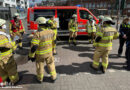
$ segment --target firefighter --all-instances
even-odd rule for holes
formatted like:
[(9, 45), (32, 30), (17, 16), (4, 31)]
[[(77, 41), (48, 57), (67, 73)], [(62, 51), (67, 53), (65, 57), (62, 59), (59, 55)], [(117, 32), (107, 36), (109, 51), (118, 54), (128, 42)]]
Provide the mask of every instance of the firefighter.
[(47, 66), (51, 76), (51, 80), (54, 81), (56, 80), (57, 76), (55, 68), (54, 59), (53, 52), (54, 48), (53, 50), (53, 45), (56, 45), (52, 43), (55, 43), (55, 34), (53, 30), (48, 30), (50, 29), (46, 30), (46, 28), (44, 31), (44, 28), (41, 28), (47, 26), (46, 22), (46, 18), (42, 17), (40, 17), (36, 19), (36, 23), (37, 22), (39, 27), (38, 32), (35, 33), (33, 38), (31, 42), (31, 50), (29, 54), (29, 60), (31, 59), (32, 61), (36, 61), (36, 65), (37, 77), (37, 81), (40, 83), (42, 83), (44, 75), (44, 71), (43, 66), (44, 68), (44, 62), (46, 62)]
[(89, 16), (89, 21), (87, 22), (86, 29), (87, 33), (88, 31), (89, 39), (89, 43), (93, 43), (95, 40), (96, 34), (96, 30), (95, 21), (94, 21), (92, 16), (90, 14)]
[(73, 44), (74, 45), (76, 46), (77, 45), (76, 40), (78, 29), (77, 16), (78, 15), (74, 14), (73, 13), (72, 18), (69, 22), (68, 27), (70, 32), (69, 39), (69, 45)]
[(99, 23), (95, 26), (97, 26), (96, 29), (97, 31), (95, 32), (100, 32), (101, 28), (102, 30), (103, 24), (103, 20), (104, 16), (102, 15), (101, 15), (97, 18), (99, 18)]
[[(55, 41), (57, 40), (57, 23), (54, 19), (54, 16), (53, 16), (48, 20), (48, 24), (52, 25), (48, 28), (54, 31), (55, 35), (54, 37)], [(56, 55), (57, 54), (56, 49), (56, 42), (55, 44), (53, 48), (54, 49), (53, 52), (54, 50), (53, 54)]]
[(6, 34), (4, 28), (6, 25), (5, 26), (6, 21), (2, 19), (0, 19), (0, 77), (2, 77), (2, 81), (5, 82), (7, 82), (5, 81), (9, 78), (12, 85), (16, 84), (19, 80), (19, 78), (17, 70), (17, 66), (12, 53), (13, 51), (13, 45), (11, 40), (10, 35)]
[(130, 31), (128, 27), (129, 25), (128, 26), (129, 18), (125, 18), (120, 26), (120, 30), (119, 28), (120, 34), (119, 39), (119, 43), (118, 56), (120, 57), (123, 51), (123, 47), (125, 43), (127, 38), (126, 35), (128, 32), (129, 31)]
[(14, 14), (14, 19), (10, 21), (10, 27), (9, 25), (10, 33), (11, 37), (14, 38), (15, 36), (19, 36), (20, 40), (19, 38), (20, 41), (19, 46), (20, 49), (22, 49), (22, 39), (23, 35), (25, 32), (24, 27), (22, 23), (22, 20), (19, 19), (19, 14), (17, 13)]
[(102, 64), (100, 68), (103, 73), (105, 73), (108, 66), (108, 56), (111, 49), (112, 51), (112, 40), (117, 38), (119, 35), (119, 34), (117, 30), (110, 25), (114, 25), (115, 24), (111, 18), (109, 17), (105, 17), (103, 20), (103, 27), (99, 35), (96, 37), (95, 42), (94, 44), (96, 48), (93, 59), (94, 59), (93, 62), (93, 64), (91, 66), (93, 69), (98, 70), (100, 62), (100, 57), (102, 60)]

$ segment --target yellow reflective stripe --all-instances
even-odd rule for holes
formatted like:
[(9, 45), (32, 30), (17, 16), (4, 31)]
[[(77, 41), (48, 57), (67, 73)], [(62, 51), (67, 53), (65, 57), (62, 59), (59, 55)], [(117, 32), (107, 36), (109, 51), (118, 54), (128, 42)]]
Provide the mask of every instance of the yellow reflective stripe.
[(103, 37), (102, 40), (112, 40), (113, 38), (113, 36), (106, 36), (108, 37)]
[(41, 75), (37, 75), (38, 78), (43, 79), (44, 75), (42, 73)]
[(0, 40), (0, 44), (4, 44), (9, 42), (8, 39), (3, 39), (5, 40)]
[(50, 72), (50, 75), (55, 75), (56, 74), (56, 70), (52, 71), (54, 72)]
[(108, 47), (112, 46), (112, 43), (98, 43), (98, 46), (104, 47)]
[(99, 62), (93, 61), (93, 64), (99, 66)]
[(97, 32), (96, 35), (98, 35), (102, 37), (103, 35), (103, 33), (99, 32)]
[(15, 75), (9, 76), (10, 80), (13, 81), (19, 78), (18, 73)]
[(12, 53), (12, 49), (9, 50), (5, 52), (1, 53), (0, 52), (0, 56), (4, 56), (8, 55)]
[(35, 44), (39, 44), (40, 40), (32, 39), (31, 43)]
[(109, 67), (108, 66), (108, 64), (107, 63), (103, 63), (102, 61), (102, 66), (105, 68)]
[(29, 56), (29, 57), (34, 58), (35, 57), (35, 53), (31, 53), (30, 51)]
[(52, 44), (52, 40), (48, 40), (50, 41), (47, 41), (40, 43), (39, 47), (40, 46), (44, 46), (48, 44)]
[(49, 49), (41, 51), (36, 51), (36, 54), (45, 54), (51, 52), (52, 52), (52, 48)]

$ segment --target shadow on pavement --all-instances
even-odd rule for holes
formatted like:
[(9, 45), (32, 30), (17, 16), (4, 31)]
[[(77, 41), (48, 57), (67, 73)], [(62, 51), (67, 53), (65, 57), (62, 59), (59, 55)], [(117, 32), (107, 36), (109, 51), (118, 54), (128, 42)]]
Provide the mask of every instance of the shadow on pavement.
[(24, 55), (28, 55), (29, 53), (29, 49), (22, 48), (24, 49), (18, 49), (16, 50), (16, 54)]
[(93, 57), (94, 53), (81, 53), (77, 56), (82, 57), (89, 57), (92, 61), (93, 59)]
[(120, 70), (124, 70), (123, 66), (127, 64), (123, 63), (117, 62), (109, 62), (108, 70), (109, 69), (113, 69)]
[(93, 63), (91, 62), (85, 62), (80, 64), (78, 63), (72, 63), (72, 65), (64, 65), (56, 66), (57, 73), (62, 74), (73, 75), (78, 73), (82, 73), (85, 72), (83, 73), (87, 72), (85, 73), (97, 74), (101, 74), (101, 72), (97, 72), (94, 70), (90, 68), (90, 65)]
[[(17, 85), (21, 85), (30, 84), (39, 84), (37, 81), (37, 76), (34, 74), (25, 74), (29, 71), (23, 71), (19, 72), (19, 75), (21, 79), (20, 82), (19, 81)], [(53, 83), (50, 78), (50, 77), (45, 76), (43, 80), (43, 82)]]
[(119, 58), (118, 55), (119, 54), (109, 54), (109, 58)]
[(17, 65), (22, 65), (28, 63), (28, 56), (25, 56), (21, 55), (19, 56), (16, 58), (15, 58)]
[(62, 48), (66, 49), (70, 49), (70, 50), (82, 52), (89, 51), (94, 51), (93, 47), (89, 47), (85, 46), (87, 47), (79, 46), (69, 46), (71, 47), (67, 46), (69, 47), (63, 46)]

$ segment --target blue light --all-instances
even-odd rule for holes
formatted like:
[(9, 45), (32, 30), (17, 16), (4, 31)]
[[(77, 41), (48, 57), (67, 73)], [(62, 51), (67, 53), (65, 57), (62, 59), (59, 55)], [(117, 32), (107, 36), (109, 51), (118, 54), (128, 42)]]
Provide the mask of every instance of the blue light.
[(77, 7), (81, 7), (81, 5), (76, 5)]

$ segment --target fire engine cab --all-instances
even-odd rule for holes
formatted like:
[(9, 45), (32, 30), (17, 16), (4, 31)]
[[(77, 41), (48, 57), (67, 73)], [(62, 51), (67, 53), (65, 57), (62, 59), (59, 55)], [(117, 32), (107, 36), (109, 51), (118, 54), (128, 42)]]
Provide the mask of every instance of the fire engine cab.
[(86, 24), (88, 20), (89, 16), (89, 15), (93, 16), (94, 21), (95, 19), (96, 25), (99, 22), (97, 18), (87, 9), (82, 7), (74, 6), (38, 6), (36, 7), (28, 8), (27, 18), (28, 28), (29, 32), (31, 33), (35, 33), (37, 30), (38, 26), (36, 22), (34, 21), (39, 17), (44, 17), (48, 19), (52, 16), (54, 16), (56, 21), (57, 21), (58, 25), (57, 24), (58, 32), (58, 36), (67, 36), (69, 35), (68, 24), (68, 23), (72, 17), (73, 14), (77, 14), (78, 30), (78, 35), (86, 35), (87, 33), (85, 27)]

